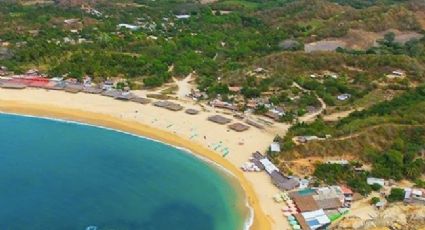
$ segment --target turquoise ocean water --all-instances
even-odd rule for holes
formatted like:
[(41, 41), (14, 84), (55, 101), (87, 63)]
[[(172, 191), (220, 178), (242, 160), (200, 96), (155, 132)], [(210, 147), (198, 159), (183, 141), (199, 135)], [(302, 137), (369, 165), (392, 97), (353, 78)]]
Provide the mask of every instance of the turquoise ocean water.
[(94, 225), (100, 230), (230, 230), (243, 228), (244, 214), (239, 210), (242, 202), (239, 191), (230, 184), (229, 179), (212, 166), (183, 151), (161, 143), (110, 130), (89, 126), (37, 118), (0, 114), (0, 230), (85, 230), (87, 226)]

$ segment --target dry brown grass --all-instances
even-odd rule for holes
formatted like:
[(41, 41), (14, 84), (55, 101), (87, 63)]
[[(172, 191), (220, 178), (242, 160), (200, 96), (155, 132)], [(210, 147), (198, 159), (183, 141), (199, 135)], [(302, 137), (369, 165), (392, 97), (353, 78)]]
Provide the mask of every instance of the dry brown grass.
[(415, 128), (421, 127), (425, 127), (425, 125), (420, 125), (414, 126), (408, 125), (387, 124), (370, 127), (360, 132), (345, 137), (332, 139), (324, 141), (314, 141), (301, 145), (297, 145), (291, 150), (282, 154), (279, 158), (280, 161), (312, 157), (320, 157), (324, 158), (329, 157), (340, 157), (349, 158), (353, 157), (359, 159), (363, 158), (368, 149), (373, 149), (381, 151), (390, 147), (395, 139), (401, 135), (406, 135), (413, 132)]
[(417, 11), (415, 14), (416, 17), (418, 21), (422, 27), (422, 29), (425, 29), (425, 11)]

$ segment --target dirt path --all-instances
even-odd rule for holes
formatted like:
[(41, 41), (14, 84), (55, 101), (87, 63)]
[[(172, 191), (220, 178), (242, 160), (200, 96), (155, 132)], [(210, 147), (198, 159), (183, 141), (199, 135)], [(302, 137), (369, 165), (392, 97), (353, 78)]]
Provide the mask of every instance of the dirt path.
[[(321, 105), (320, 109), (317, 111), (313, 113), (309, 113), (301, 117), (299, 117), (299, 121), (302, 122), (310, 122), (315, 120), (317, 116), (321, 114), (327, 107), (326, 103), (324, 102), (322, 98), (321, 98), (317, 96), (319, 95), (315, 94), (316, 97), (319, 101)], [(293, 83), (293, 87), (295, 87), (306, 93), (311, 92), (311, 91), (304, 88), (295, 82)]]
[(180, 100), (184, 100), (189, 93), (190, 95), (191, 90), (193, 89), (193, 85), (190, 83), (194, 74), (191, 73), (184, 78), (185, 79), (179, 80), (173, 77), (173, 81), (174, 81), (178, 88), (176, 95)]
[(323, 115), (323, 120), (328, 121), (337, 121), (348, 116), (353, 112), (357, 110), (354, 109), (350, 109), (352, 110), (343, 111), (334, 113), (324, 116)]

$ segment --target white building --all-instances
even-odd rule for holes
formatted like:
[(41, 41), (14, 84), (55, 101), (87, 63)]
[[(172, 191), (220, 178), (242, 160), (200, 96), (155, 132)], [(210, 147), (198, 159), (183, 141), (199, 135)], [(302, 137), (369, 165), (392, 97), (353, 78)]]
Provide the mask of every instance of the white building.
[(187, 14), (183, 14), (181, 15), (176, 15), (176, 18), (179, 19), (189, 19), (191, 16)]
[(280, 145), (278, 142), (273, 142), (270, 146), (270, 151), (273, 152), (277, 152), (277, 153), (281, 152)]
[(260, 160), (260, 163), (264, 166), (266, 171), (270, 174), (274, 171), (279, 171), (277, 167), (267, 158), (264, 158)]
[(342, 94), (337, 96), (337, 99), (341, 101), (343, 101), (347, 100), (351, 98), (351, 94), (347, 94), (346, 92), (346, 94)]
[(379, 184), (382, 188), (385, 184), (385, 180), (380, 178), (368, 177), (367, 179), (367, 183), (368, 185)]
[(140, 29), (140, 26), (129, 24), (120, 24), (116, 27), (120, 28), (124, 28), (132, 30), (136, 30)]

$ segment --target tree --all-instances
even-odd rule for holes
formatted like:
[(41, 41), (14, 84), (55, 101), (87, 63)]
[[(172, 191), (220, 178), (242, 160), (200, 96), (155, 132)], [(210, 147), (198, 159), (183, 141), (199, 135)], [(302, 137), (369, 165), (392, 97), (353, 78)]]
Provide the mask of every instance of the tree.
[(371, 198), (370, 202), (372, 205), (376, 205), (379, 201), (380, 203), (380, 198), (378, 197), (373, 197), (374, 198)]
[(375, 184), (377, 183), (371, 185), (372, 190), (377, 191), (378, 191), (383, 187), (379, 184)]
[(403, 201), (404, 199), (405, 191), (403, 189), (399, 188), (392, 188), (389, 196), (387, 196), (387, 200), (390, 202), (394, 202)]
[(395, 40), (395, 33), (391, 32), (387, 33), (384, 35), (384, 38), (385, 42), (389, 43), (393, 43)]

